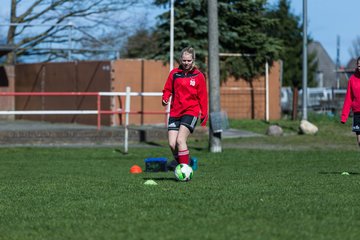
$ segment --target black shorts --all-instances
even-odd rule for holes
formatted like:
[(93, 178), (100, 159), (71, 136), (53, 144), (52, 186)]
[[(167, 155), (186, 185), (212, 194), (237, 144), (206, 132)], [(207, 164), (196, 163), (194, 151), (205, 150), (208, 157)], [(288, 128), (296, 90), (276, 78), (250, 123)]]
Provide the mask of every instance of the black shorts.
[(356, 133), (358, 135), (360, 135), (360, 112), (357, 112), (353, 114), (353, 122), (352, 131)]
[(178, 131), (180, 127), (180, 125), (183, 125), (189, 129), (192, 134), (194, 130), (198, 119), (199, 118), (189, 115), (185, 115), (181, 117), (169, 117), (168, 124), (168, 130), (174, 130)]

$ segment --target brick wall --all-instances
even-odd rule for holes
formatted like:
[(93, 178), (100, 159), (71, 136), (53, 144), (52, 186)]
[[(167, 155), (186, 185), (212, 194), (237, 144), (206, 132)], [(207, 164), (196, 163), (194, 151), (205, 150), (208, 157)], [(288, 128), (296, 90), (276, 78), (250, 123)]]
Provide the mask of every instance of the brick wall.
[[(221, 107), (223, 111), (227, 112), (229, 118), (238, 119), (265, 119), (266, 115), (266, 87), (265, 76), (261, 76), (261, 77), (254, 79), (251, 83), (241, 79), (237, 80), (233, 78), (229, 78), (226, 82), (222, 84), (220, 89), (221, 95)], [(281, 89), (280, 82), (280, 65), (276, 61), (270, 69), (269, 80), (269, 119), (272, 120), (281, 119), (280, 93)]]
[[(76, 92), (80, 91), (87, 92), (124, 92), (127, 86), (131, 87), (131, 92), (161, 92), (169, 72), (169, 67), (159, 61), (136, 59), (123, 59), (110, 62), (106, 61), (29, 64), (22, 64), (16, 65), (16, 78), (15, 91), (57, 91)], [(240, 119), (265, 119), (266, 111), (265, 77), (259, 77), (250, 83), (243, 80), (230, 79), (221, 85), (221, 110), (227, 112), (229, 118)], [(96, 98), (75, 96), (73, 97), (16, 97), (16, 110), (96, 110)], [(147, 124), (164, 124), (166, 119), (165, 110), (161, 103), (161, 97), (131, 97), (131, 107), (130, 124), (134, 125)], [(280, 68), (277, 62), (270, 68), (269, 81), (269, 116), (271, 120), (280, 119), (281, 115), (280, 100)], [(42, 120), (52, 122), (66, 122), (96, 125), (97, 121), (96, 115), (58, 116), (53, 115), (45, 116), (36, 115), (32, 116), (23, 115), (16, 118), (35, 120)], [(125, 97), (102, 97), (102, 110), (108, 110), (125, 109)], [(118, 125), (124, 123), (125, 119), (124, 115), (102, 115), (101, 121), (103, 125)]]

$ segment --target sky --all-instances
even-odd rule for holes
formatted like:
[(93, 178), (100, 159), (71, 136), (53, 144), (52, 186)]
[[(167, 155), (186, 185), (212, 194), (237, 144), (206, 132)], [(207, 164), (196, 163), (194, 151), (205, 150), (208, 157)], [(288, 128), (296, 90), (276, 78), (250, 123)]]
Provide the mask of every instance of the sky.
[[(320, 42), (335, 63), (337, 58), (337, 35), (340, 39), (340, 61), (341, 65), (346, 65), (351, 58), (349, 51), (353, 46), (353, 42), (360, 34), (360, 26), (356, 26), (359, 20), (360, 0), (307, 0), (308, 30), (308, 35), (316, 41)], [(293, 13), (301, 17), (303, 16), (303, 0), (290, 0), (290, 5)], [(279, 0), (269, 0), (268, 2), (271, 4), (277, 3)]]
[[(353, 43), (360, 34), (360, 27), (356, 24), (360, 21), (357, 17), (360, 7), (360, 0), (307, 0), (308, 26), (308, 34), (316, 41), (320, 42), (335, 63), (337, 56), (337, 38), (339, 35), (340, 41), (340, 63), (345, 66), (351, 58), (349, 50), (352, 48)], [(291, 9), (294, 13), (302, 18), (303, 10), (303, 0), (290, 0)], [(10, 0), (0, 0), (1, 4), (0, 13), (0, 20), (2, 20), (8, 16)], [(278, 2), (278, 0), (268, 0), (269, 4), (274, 4)]]

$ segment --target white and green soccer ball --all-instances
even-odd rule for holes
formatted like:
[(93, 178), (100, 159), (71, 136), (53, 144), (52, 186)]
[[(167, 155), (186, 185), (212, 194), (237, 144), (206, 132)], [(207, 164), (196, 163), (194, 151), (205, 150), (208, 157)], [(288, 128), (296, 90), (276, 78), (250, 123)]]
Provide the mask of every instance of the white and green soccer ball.
[(193, 170), (189, 165), (185, 164), (178, 164), (176, 167), (174, 172), (175, 174), (176, 179), (180, 181), (188, 181), (192, 179), (193, 175)]

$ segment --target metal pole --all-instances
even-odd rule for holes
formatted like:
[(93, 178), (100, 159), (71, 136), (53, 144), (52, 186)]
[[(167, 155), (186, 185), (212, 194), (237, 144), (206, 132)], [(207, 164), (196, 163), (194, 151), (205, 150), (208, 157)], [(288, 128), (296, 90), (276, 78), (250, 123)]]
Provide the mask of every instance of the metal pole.
[(308, 116), (307, 115), (307, 0), (303, 0), (303, 83), (302, 81), (303, 89), (303, 114), (302, 118), (303, 120), (307, 120)]
[[(170, 71), (172, 71), (174, 67), (174, 1), (176, 0), (170, 0)], [(169, 103), (166, 108), (167, 113), (166, 124), (167, 125), (170, 114), (171, 102), (171, 97), (169, 100)]]
[(215, 132), (213, 128), (213, 124), (212, 113), (218, 114), (220, 115), (221, 106), (220, 105), (220, 81), (219, 58), (219, 44), (218, 17), (217, 0), (208, 0), (208, 39), (209, 43), (208, 48), (208, 58), (209, 66), (208, 64), (209, 80), (209, 107), (210, 117), (209, 140), (209, 144), (210, 152), (215, 153), (222, 152), (221, 139), (221, 132)]
[(130, 104), (130, 97), (131, 89), (130, 87), (126, 87), (125, 110), (125, 123), (124, 146), (124, 153), (128, 153), (128, 128), (129, 122)]
[(97, 96), (97, 113), (98, 111), (97, 116), (97, 130), (100, 130), (101, 126), (101, 96), (99, 93)]
[(265, 119), (268, 123), (269, 119), (269, 66), (268, 61), (266, 61), (265, 66), (265, 73), (266, 89), (266, 119)]
[(337, 35), (337, 51), (336, 68), (336, 88), (339, 89), (340, 87), (340, 78), (339, 74), (340, 64), (340, 37), (341, 36)]
[(174, 0), (169, 0), (171, 1), (170, 12), (170, 72), (173, 69), (174, 65), (173, 60), (174, 62)]

